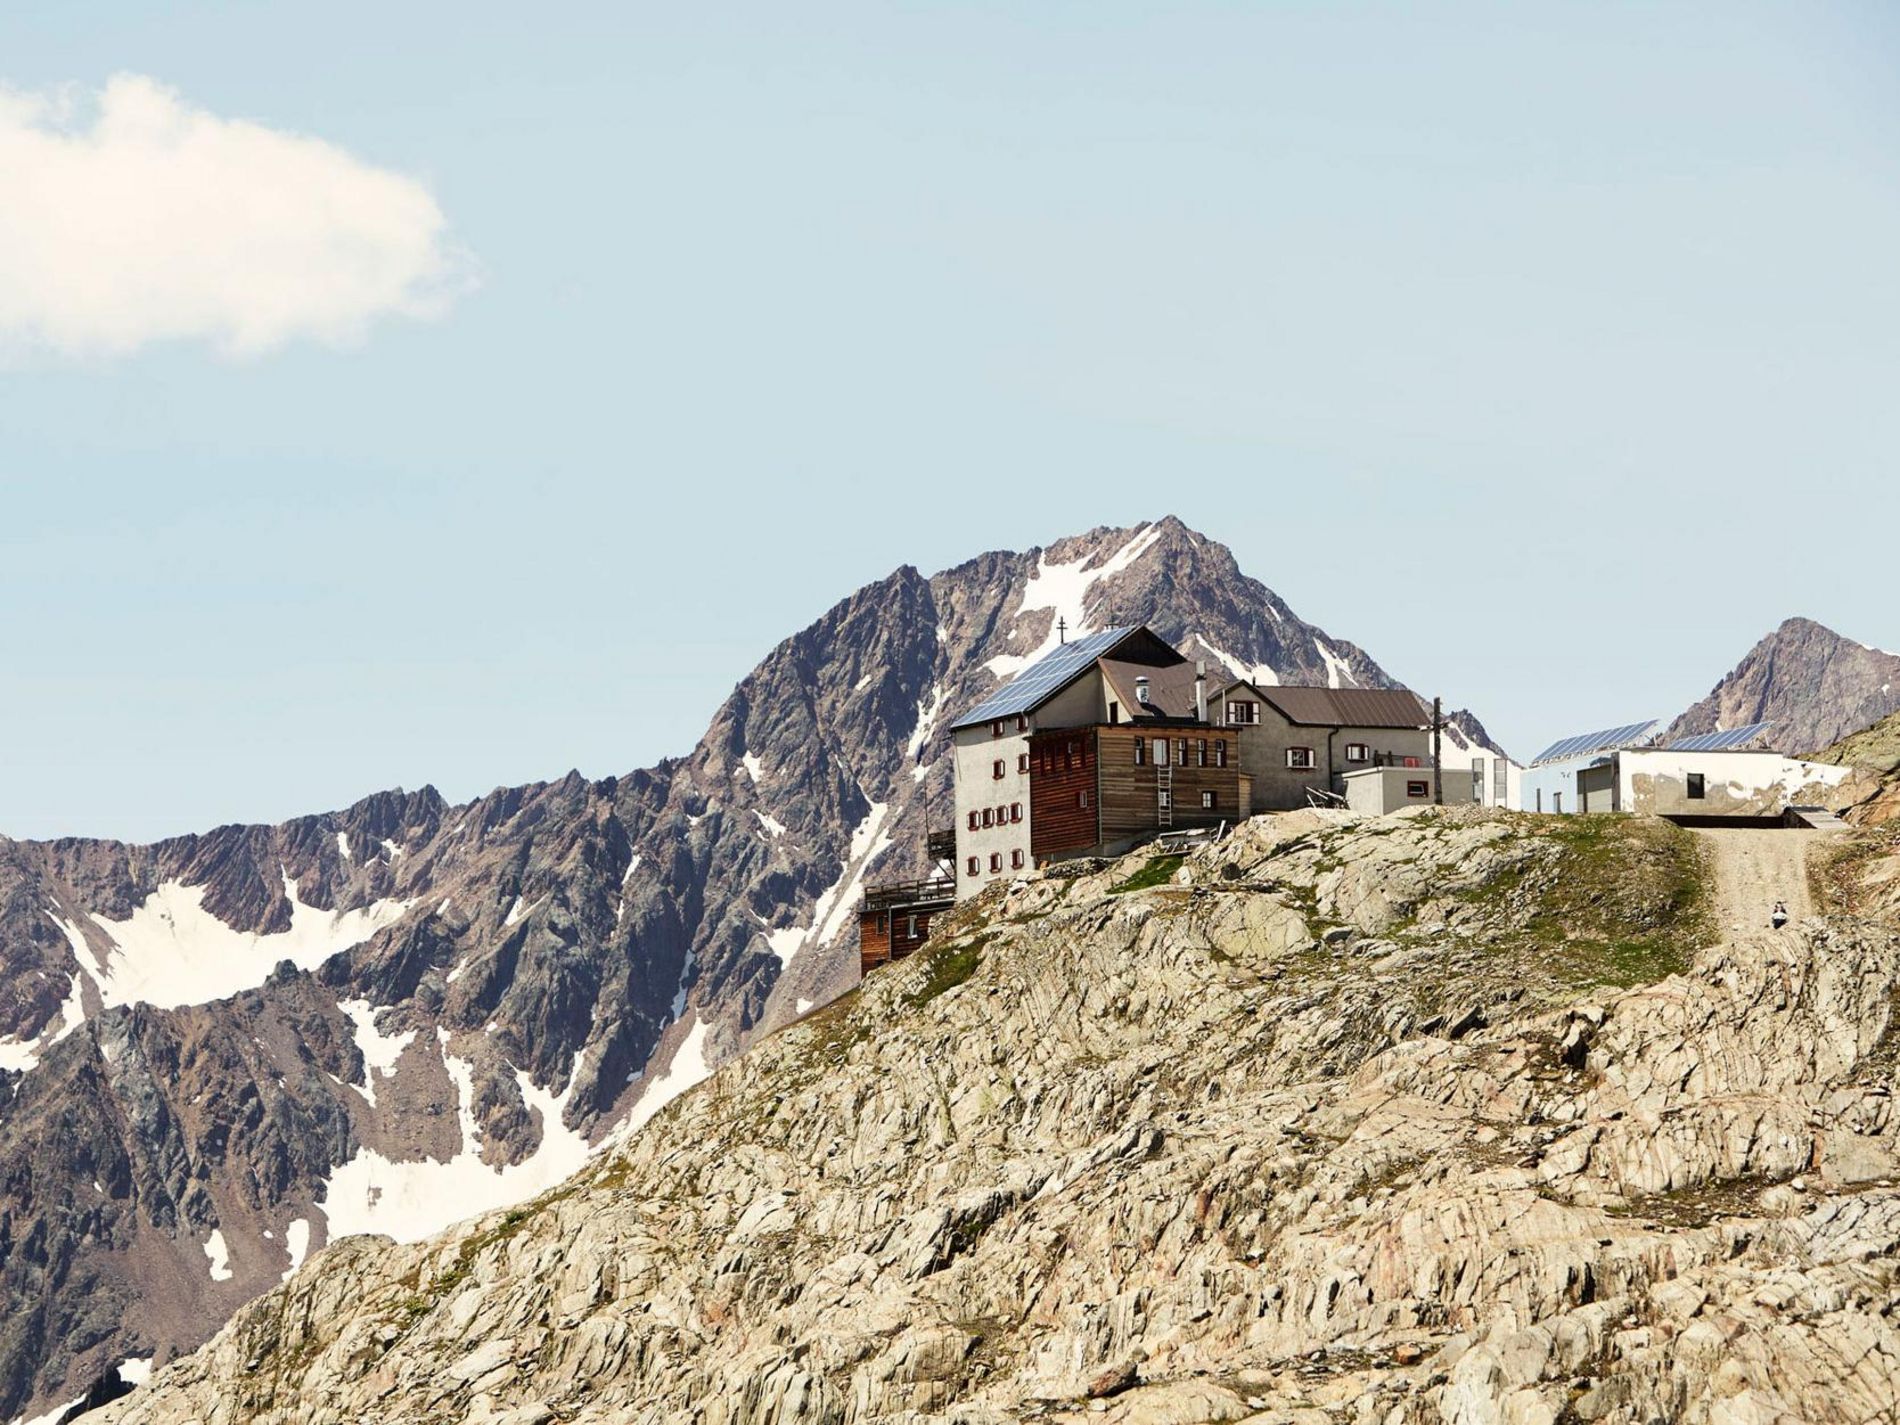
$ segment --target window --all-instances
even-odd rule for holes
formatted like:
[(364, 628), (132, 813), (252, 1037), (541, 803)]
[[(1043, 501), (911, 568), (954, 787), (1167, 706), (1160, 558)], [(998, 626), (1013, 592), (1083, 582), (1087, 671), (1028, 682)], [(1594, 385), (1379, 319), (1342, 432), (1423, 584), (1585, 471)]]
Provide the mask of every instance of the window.
[(1014, 824), (1022, 821), (1023, 813), (1021, 803), (1011, 803), (1009, 818), (1010, 822)]
[(1216, 760), (1215, 765), (1219, 768), (1225, 768), (1228, 764), (1228, 744), (1223, 738), (1215, 742)]
[(1183, 767), (1188, 766), (1189, 756), (1189, 742), (1187, 738), (1183, 737), (1178, 740), (1177, 754), (1177, 764)]
[(907, 916), (907, 929), (906, 933), (908, 938), (915, 939), (918, 935), (918, 918), (914, 913)]
[(1164, 737), (1154, 739), (1153, 747), (1156, 767), (1169, 765), (1170, 756), (1171, 740)]
[(980, 865), (978, 856), (971, 855), (967, 859), (967, 874), (973, 877), (980, 874)]
[(1111, 700), (1108, 704), (1108, 723), (1115, 724), (1119, 722), (1119, 703)]
[(1090, 805), (1090, 793), (1086, 790), (1082, 790), (1077, 793), (1077, 808), (1084, 810), (1088, 809)]
[(1134, 765), (1139, 766), (1146, 765), (1146, 743), (1144, 738), (1136, 736), (1133, 740), (1133, 757)]
[(1259, 705), (1251, 701), (1229, 701), (1226, 706), (1228, 724), (1239, 726), (1257, 724), (1259, 719)]
[(1026, 773), (1029, 769), (1029, 753), (1025, 753), (1019, 754), (1018, 763), (1018, 773)]
[(1208, 764), (1208, 741), (1204, 738), (1199, 738), (1196, 747), (1197, 766), (1205, 768)]
[(991, 723), (992, 737), (999, 737), (1003, 736), (1004, 726), (1002, 720), (996, 720)]
[(1430, 795), (1429, 782), (1422, 780), (1408, 780), (1406, 784), (1406, 794), (1408, 798), (1424, 798)]
[(1697, 773), (1688, 773), (1686, 777), (1688, 798), (1700, 800), (1706, 798), (1706, 787), (1705, 774)]
[(1016, 718), (1016, 731), (1020, 733), (1028, 731), (1028, 725), (1026, 715), (1020, 713)]
[(1171, 791), (1165, 787), (1158, 790), (1158, 808), (1165, 809), (1171, 808)]
[(1314, 750), (1310, 747), (1296, 747), (1288, 747), (1286, 754), (1286, 766), (1291, 769), (1311, 770), (1314, 766)]
[(1024, 864), (1024, 852), (1020, 849), (1014, 849), (1011, 854), (1011, 865), (1013, 869), (1021, 869)]
[(992, 808), (985, 807), (982, 811), (982, 825), (987, 828), (994, 824), (994, 812)]
[(1346, 743), (1344, 751), (1345, 760), (1350, 763), (1361, 763), (1370, 760), (1370, 749), (1366, 743)]
[(993, 762), (993, 779), (1000, 780), (1005, 776), (1005, 763), (1003, 759), (995, 759)]
[(968, 813), (968, 819), (969, 829), (973, 831), (977, 830), (979, 826), (979, 812), (973, 809)]
[(989, 868), (992, 873), (1000, 872), (1002, 868), (1002, 858), (1000, 852), (991, 852), (989, 860)]
[(1560, 814), (1563, 812), (1562, 791), (1553, 791), (1553, 809), (1555, 813)]
[(1215, 793), (1210, 790), (1205, 790), (1201, 792), (1201, 807), (1205, 810), (1211, 810), (1215, 808)]

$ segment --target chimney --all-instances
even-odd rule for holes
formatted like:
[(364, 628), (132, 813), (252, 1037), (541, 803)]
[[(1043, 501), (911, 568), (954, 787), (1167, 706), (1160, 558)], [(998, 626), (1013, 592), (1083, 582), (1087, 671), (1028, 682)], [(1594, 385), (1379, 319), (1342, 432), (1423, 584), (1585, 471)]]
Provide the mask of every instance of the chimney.
[(1135, 690), (1137, 702), (1144, 706), (1150, 704), (1150, 679), (1145, 675), (1139, 675), (1135, 680)]
[(1207, 665), (1204, 659), (1196, 662), (1195, 693), (1196, 720), (1204, 724), (1207, 720), (1207, 700), (1206, 696), (1207, 674)]

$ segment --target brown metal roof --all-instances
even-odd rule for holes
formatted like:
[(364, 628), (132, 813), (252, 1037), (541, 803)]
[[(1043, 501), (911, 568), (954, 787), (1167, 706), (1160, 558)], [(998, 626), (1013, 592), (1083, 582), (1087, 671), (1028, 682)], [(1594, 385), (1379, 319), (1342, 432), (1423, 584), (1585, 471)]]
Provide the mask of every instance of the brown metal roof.
[[(1098, 663), (1120, 705), (1124, 720), (1135, 722), (1160, 718), (1193, 720), (1196, 716), (1194, 692), (1195, 668), (1186, 662), (1164, 667), (1138, 664), (1103, 657)], [(1135, 698), (1135, 679), (1142, 676), (1149, 678), (1150, 702), (1145, 708)]]
[(1407, 690), (1277, 686), (1264, 686), (1245, 684), (1293, 723), (1305, 725), (1380, 728), (1417, 728), (1429, 721), (1429, 714), (1416, 695)]

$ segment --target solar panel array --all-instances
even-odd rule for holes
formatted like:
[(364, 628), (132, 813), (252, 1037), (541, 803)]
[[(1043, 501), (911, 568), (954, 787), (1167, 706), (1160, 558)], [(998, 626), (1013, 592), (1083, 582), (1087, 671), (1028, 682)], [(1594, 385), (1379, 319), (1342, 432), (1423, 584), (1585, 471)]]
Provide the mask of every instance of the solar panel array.
[(1758, 722), (1741, 727), (1695, 735), (1679, 739), (1669, 744), (1670, 750), (1703, 751), (1729, 750), (1745, 746), (1766, 732), (1771, 724), (1764, 722)]
[(1026, 712), (1110, 649), (1133, 630), (1127, 627), (1112, 627), (1085, 636), (1060, 646), (1039, 660), (957, 720), (952, 728), (960, 728)]
[(1658, 720), (1652, 719), (1621, 727), (1608, 729), (1563, 739), (1553, 744), (1532, 760), (1531, 765), (1577, 757), (1627, 746), (1648, 734), (1656, 725)]

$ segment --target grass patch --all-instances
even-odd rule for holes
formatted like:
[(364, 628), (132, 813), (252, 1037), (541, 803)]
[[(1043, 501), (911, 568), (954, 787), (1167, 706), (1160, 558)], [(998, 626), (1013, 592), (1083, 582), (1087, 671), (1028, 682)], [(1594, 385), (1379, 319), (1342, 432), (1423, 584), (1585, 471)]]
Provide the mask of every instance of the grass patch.
[(1181, 855), (1165, 855), (1150, 859), (1143, 867), (1109, 889), (1109, 894), (1118, 895), (1153, 888), (1167, 884), (1184, 863), (1185, 857)]
[(983, 950), (996, 936), (992, 933), (944, 944), (935, 950), (925, 949), (926, 973), (924, 983), (905, 1001), (912, 1007), (920, 1007), (968, 980), (980, 964)]

